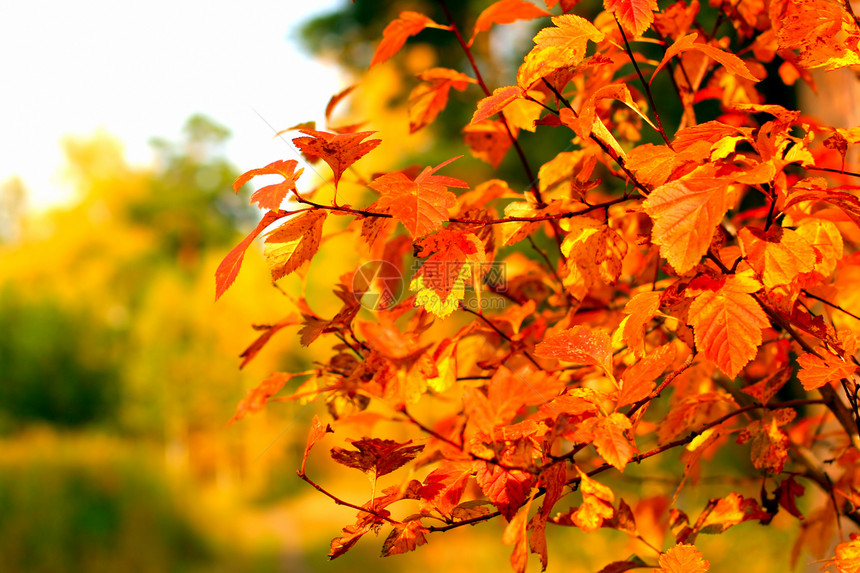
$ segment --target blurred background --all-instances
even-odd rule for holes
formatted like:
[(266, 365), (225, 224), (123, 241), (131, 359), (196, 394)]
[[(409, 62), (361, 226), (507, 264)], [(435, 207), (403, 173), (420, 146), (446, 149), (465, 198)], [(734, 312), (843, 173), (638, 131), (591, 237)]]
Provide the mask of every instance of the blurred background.
[[(388, 3), (343, 0), (214, 2), (154, 0), (140, 4), (87, 0), (71, 3), (50, 1), (6, 3), (0, 40), (0, 71), (5, 79), (0, 111), (0, 572), (202, 571), (406, 571), (434, 566), (453, 573), (492, 566), (506, 571), (510, 548), (500, 545), (501, 523), (452, 533), (413, 554), (379, 560), (382, 539), (364, 539), (343, 559), (327, 562), (328, 543), (355, 516), (309, 488), (295, 476), (314, 408), (279, 402), (228, 426), (240, 400), (273, 370), (304, 370), (328, 350), (323, 344), (301, 349), (290, 328), (241, 371), (237, 355), (257, 336), (250, 325), (273, 323), (293, 309), (270, 282), (257, 248), (250, 249), (237, 283), (214, 304), (214, 271), (221, 259), (256, 224), (260, 213), (248, 206), (248, 188), (235, 196), (230, 185), (239, 173), (297, 154), (276, 132), (309, 120), (324, 128), (325, 102), (364, 73), (385, 25), (404, 8)], [(369, 120), (390, 150), (370, 154), (361, 167), (367, 171), (402, 168), (414, 161), (430, 166), (464, 152), (459, 131), (472, 114), (476, 94), (451, 93), (451, 106), (433, 127), (409, 137), (405, 102), (417, 72), (436, 65), (462, 69), (462, 54), (451, 35), (428, 29), (395, 59), (372, 70), (341, 110), (338, 122)], [(568, 530), (550, 539), (551, 570), (592, 571), (641, 550), (616, 531), (587, 536)], [(498, 27), (474, 46), (489, 85), (507, 85), (535, 33), (532, 24)], [(314, 264), (309, 297), (323, 316), (336, 307), (328, 286), (346, 269), (327, 264), (352, 248), (334, 243)], [(308, 470), (347, 498), (363, 479), (334, 470), (321, 449)], [(767, 547), (748, 542), (762, 566), (748, 571), (770, 571), (769, 562), (784, 564), (794, 533), (789, 527), (775, 527), (779, 542)], [(525, 148), (537, 158), (565, 148), (567, 140), (524, 133)], [(642, 480), (635, 494), (656, 511), (661, 494), (675, 486), (659, 480)], [(492, 175), (487, 164), (464, 158), (453, 174), (477, 182)], [(491, 1), (450, 2), (456, 18), (469, 21)], [(702, 543), (714, 554), (737, 552), (738, 539), (717, 536)], [(526, 186), (517, 163), (508, 157), (498, 173), (516, 188)], [(435, 2), (415, 2), (409, 6), (444, 22)], [(725, 472), (742, 474), (747, 467), (727, 459)], [(598, 10), (599, 2), (585, 1), (582, 10)]]

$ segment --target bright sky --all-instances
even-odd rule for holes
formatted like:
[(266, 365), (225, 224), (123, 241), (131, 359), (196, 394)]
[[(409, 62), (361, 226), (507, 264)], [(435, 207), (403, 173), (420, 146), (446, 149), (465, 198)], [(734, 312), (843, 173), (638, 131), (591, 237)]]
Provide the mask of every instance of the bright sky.
[(5, 3), (0, 10), (0, 77), (4, 78), (0, 100), (0, 182), (18, 174), (28, 189), (30, 206), (36, 209), (69, 198), (69, 189), (63, 189), (57, 171), (62, 162), (60, 140), (63, 135), (90, 135), (100, 128), (122, 139), (131, 163), (148, 163), (151, 157), (148, 141), (155, 136), (178, 141), (184, 121), (195, 112), (204, 113), (232, 132), (227, 157), (242, 171), (293, 156), (289, 148), (256, 113), (279, 130), (303, 121), (322, 120), (325, 104), (344, 85), (335, 69), (314, 61), (302, 53), (295, 38), (298, 25), (314, 14), (329, 12), (349, 0), (245, 0), (241, 2), (218, 0), (149, 0), (145, 2), (120, 2), (116, 0), (29, 0)]

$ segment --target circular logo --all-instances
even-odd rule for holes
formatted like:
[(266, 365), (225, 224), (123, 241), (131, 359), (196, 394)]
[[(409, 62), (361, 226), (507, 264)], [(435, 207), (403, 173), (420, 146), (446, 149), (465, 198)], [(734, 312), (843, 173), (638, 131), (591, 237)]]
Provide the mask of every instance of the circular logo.
[(357, 302), (366, 308), (376, 311), (384, 311), (394, 306), (399, 300), (402, 293), (403, 283), (402, 274), (398, 268), (390, 262), (383, 260), (375, 260), (362, 264), (354, 273), (352, 285)]

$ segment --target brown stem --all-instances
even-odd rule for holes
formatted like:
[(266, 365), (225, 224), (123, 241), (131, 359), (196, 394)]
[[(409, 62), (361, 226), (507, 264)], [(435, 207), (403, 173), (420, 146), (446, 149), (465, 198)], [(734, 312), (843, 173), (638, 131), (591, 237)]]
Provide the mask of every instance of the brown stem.
[(302, 480), (309, 484), (317, 490), (331, 499), (338, 505), (349, 507), (372, 515), (393, 525), (399, 525), (401, 522), (381, 514), (374, 510), (356, 505), (345, 501), (339, 498), (326, 490), (321, 486), (309, 478), (306, 474), (300, 470), (296, 473)]

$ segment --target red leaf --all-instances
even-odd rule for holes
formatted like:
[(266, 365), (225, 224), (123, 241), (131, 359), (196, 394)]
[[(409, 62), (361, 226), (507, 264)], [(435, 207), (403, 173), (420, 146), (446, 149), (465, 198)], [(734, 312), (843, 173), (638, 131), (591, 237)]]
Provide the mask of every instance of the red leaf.
[[(296, 314), (292, 314), (284, 319), (273, 325), (267, 325), (262, 328), (265, 331), (241, 353), (239, 358), (244, 358), (239, 367), (241, 369), (251, 361), (260, 351), (271, 338), (275, 334), (282, 329), (288, 326), (302, 324), (302, 319)], [(254, 327), (259, 330), (260, 328)]]
[(291, 140), (309, 158), (319, 158), (325, 161), (333, 170), (334, 184), (336, 188), (343, 172), (362, 157), (381, 143), (380, 139), (363, 140), (376, 132), (370, 131), (342, 134), (337, 134), (305, 129), (299, 131), (308, 137), (298, 137)]
[(626, 31), (630, 32), (634, 37), (641, 35), (650, 28), (651, 24), (654, 20), (654, 12), (658, 10), (658, 6), (656, 0), (604, 0), (604, 6), (606, 10), (614, 14)]
[(326, 424), (324, 428), (317, 415), (314, 416), (311, 423), (311, 428), (308, 435), (307, 441), (302, 460), (300, 473), (304, 474), (307, 459), (310, 451), (315, 444), (327, 433), (332, 433), (333, 431), (330, 425)]
[(429, 531), (417, 518), (403, 523), (395, 524), (393, 529), (384, 542), (382, 552), (383, 557), (412, 551), (416, 548), (427, 543), (425, 536)]
[(303, 169), (295, 171), (297, 160), (278, 160), (262, 168), (249, 170), (241, 175), (234, 181), (233, 186), (236, 192), (251, 179), (259, 175), (278, 175), (284, 178), (283, 182), (273, 185), (266, 186), (254, 192), (251, 196), (251, 203), (257, 203), (261, 209), (278, 210), (289, 192), (296, 190), (295, 182), (302, 173)]
[(264, 215), (264, 216), (252, 232), (247, 235), (238, 245), (231, 250), (218, 266), (215, 276), (216, 280), (216, 293), (215, 300), (217, 301), (232, 284), (235, 280), (241, 267), (245, 252), (255, 238), (274, 222), (286, 215), (286, 213), (277, 213), (270, 211)]
[(399, 18), (394, 20), (387, 25), (383, 32), (383, 39), (377, 47), (370, 65), (372, 67), (387, 60), (396, 54), (403, 46), (408, 38), (417, 34), (427, 27), (431, 27), (443, 29), (449, 29), (449, 27), (438, 25), (430, 18), (422, 14), (411, 11), (403, 11)]
[(350, 442), (357, 451), (348, 450), (338, 447), (332, 448), (331, 455), (334, 460), (339, 463), (379, 477), (394, 471), (415, 458), (423, 449), (424, 445), (409, 446), (411, 440), (400, 444), (396, 441), (373, 438), (364, 438)]
[(468, 188), (468, 184), (460, 179), (433, 174), (437, 171), (460, 156), (439, 164), (435, 168), (426, 167), (413, 181), (403, 172), (389, 173), (376, 178), (368, 185), (382, 195), (369, 209), (389, 213), (404, 225), (414, 238), (422, 237), (441, 228), (443, 222), (448, 220), (448, 209), (456, 205), (456, 197), (447, 187)]
[(506, 519), (511, 520), (519, 509), (525, 502), (531, 489), (533, 479), (531, 475), (518, 470), (506, 470), (496, 465), (485, 462), (478, 462), (478, 467), (476, 479), (483, 492), (498, 509)]
[(805, 390), (810, 391), (821, 387), (825, 385), (838, 383), (841, 379), (851, 377), (857, 370), (857, 366), (849, 361), (844, 361), (841, 357), (831, 354), (825, 350), (821, 350), (822, 358), (806, 352), (797, 359), (801, 368), (798, 373), (798, 378), (801, 382)]
[(450, 516), (455, 507), (459, 504), (469, 478), (473, 471), (474, 464), (470, 462), (458, 462), (446, 460), (426, 477), (419, 493), (425, 507), (437, 509), (442, 515)]

